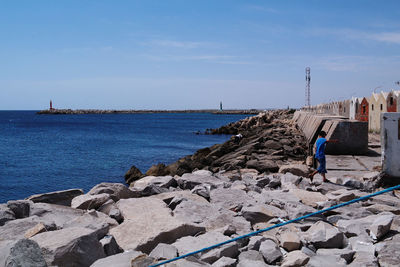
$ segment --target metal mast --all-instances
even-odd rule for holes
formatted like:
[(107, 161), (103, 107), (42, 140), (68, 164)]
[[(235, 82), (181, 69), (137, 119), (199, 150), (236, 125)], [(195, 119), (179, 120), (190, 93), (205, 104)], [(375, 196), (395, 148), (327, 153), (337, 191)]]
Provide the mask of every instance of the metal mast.
[(311, 78), (310, 73), (310, 67), (306, 67), (305, 71), (306, 73), (306, 80), (305, 97), (305, 106), (311, 106), (310, 95), (310, 82)]

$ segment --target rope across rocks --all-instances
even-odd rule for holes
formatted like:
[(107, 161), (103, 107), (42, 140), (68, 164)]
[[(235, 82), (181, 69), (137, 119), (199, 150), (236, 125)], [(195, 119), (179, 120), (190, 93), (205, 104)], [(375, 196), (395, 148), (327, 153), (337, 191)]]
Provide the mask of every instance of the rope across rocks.
[(273, 229), (308, 218), (329, 211), (345, 206), (361, 201), (368, 199), (372, 197), (392, 191), (398, 189), (400, 189), (400, 185), (397, 185), (365, 196), (351, 200), (351, 201), (346, 202), (315, 212), (306, 215), (284, 222), (256, 231), (225, 241), (208, 247), (203, 248), (199, 250), (188, 253), (172, 259), (166, 260), (150, 266), (148, 267), (156, 267), (185, 258), (196, 254), (210, 250), (238, 240), (250, 237)]

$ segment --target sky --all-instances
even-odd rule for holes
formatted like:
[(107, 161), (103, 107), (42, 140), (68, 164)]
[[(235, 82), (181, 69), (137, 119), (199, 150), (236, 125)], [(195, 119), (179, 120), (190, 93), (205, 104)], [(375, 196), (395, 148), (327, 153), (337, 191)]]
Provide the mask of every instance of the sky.
[(218, 108), (221, 100), (225, 109), (271, 108), (302, 107), (305, 102), (305, 67), (311, 67), (311, 104), (348, 99), (354, 96), (369, 96), (375, 90), (400, 89), (395, 82), (400, 80), (400, 1), (352, 0), (264, 1), (242, 0), (155, 0), (131, 1), (116, 0), (12, 1), (0, 0), (0, 110), (36, 110), (48, 108), (51, 99), (55, 108), (144, 109), (197, 109)]

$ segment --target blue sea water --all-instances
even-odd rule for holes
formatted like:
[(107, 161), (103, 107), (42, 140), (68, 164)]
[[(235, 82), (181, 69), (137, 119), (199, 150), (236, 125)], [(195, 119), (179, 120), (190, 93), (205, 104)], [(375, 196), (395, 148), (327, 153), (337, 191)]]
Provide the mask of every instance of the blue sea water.
[(153, 164), (162, 163), (169, 164), (186, 155), (193, 154), (196, 150), (226, 141), (230, 137), (225, 135), (196, 135), (197, 130), (203, 132), (207, 128), (217, 128), (230, 122), (236, 121), (246, 117), (246, 115), (216, 115), (205, 113), (169, 113), (147, 114), (99, 114), (77, 115), (37, 115), (35, 111), (0, 111), (0, 204), (12, 199), (22, 199), (33, 194), (42, 193), (73, 188), (82, 188), (85, 192), (97, 184), (103, 182), (117, 182), (124, 183), (124, 175), (129, 168), (134, 165), (144, 172)]

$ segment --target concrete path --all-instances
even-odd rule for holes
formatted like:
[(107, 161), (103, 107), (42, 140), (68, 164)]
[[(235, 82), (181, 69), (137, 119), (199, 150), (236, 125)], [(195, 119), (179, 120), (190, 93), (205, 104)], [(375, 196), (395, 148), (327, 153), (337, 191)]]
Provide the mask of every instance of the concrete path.
[(326, 155), (327, 165), (327, 170), (328, 172), (326, 176), (328, 180), (334, 182), (339, 178), (353, 178), (361, 181), (365, 181), (370, 179), (378, 175), (381, 168), (381, 149), (380, 145), (379, 140), (376, 135), (372, 135), (374, 136), (370, 136), (369, 149), (367, 155), (358, 156), (358, 155)]

